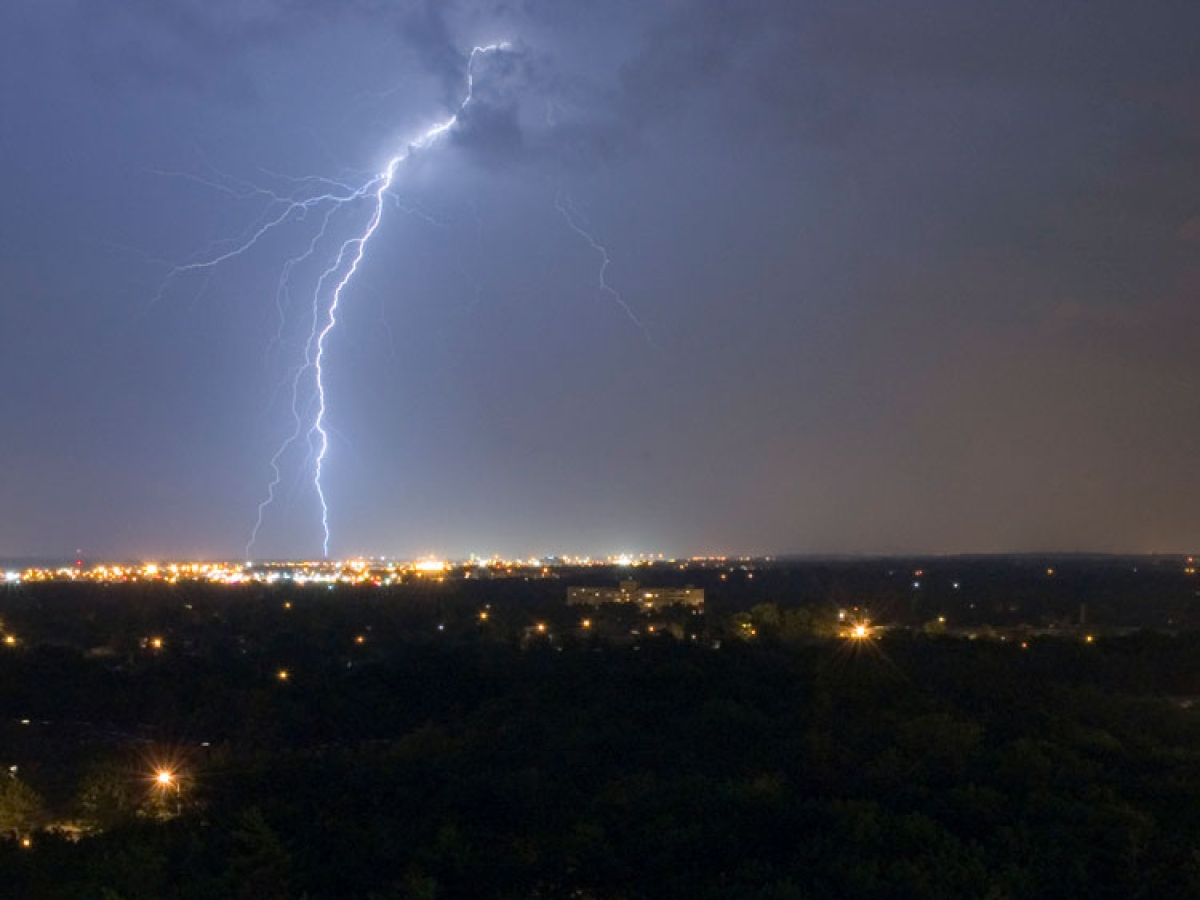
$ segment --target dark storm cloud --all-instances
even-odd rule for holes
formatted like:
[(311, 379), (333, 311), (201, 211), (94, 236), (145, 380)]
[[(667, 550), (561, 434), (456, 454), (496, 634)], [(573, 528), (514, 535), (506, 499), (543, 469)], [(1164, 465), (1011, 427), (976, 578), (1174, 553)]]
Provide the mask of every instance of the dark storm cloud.
[[(117, 0), (101, 4), (79, 2), (72, 10), (74, 32), (92, 73), (107, 79), (117, 77), (154, 83), (209, 84), (234, 72), (243, 83), (249, 80), (253, 52), (262, 47), (338, 24), (357, 22), (393, 33), (422, 70), (444, 79), (447, 104), (457, 98), (469, 45), (462, 23), (517, 22), (537, 12), (537, 5), (515, 6), (502, 2), (454, 3), (420, 0), (398, 3), (356, 2), (332, 4), (319, 0), (261, 0), (257, 2), (182, 0), (166, 4), (148, 0)], [(619, 107), (622, 118), (645, 119), (662, 117), (686, 98), (703, 95), (706, 85), (721, 78), (739, 53), (739, 44), (772, 24), (772, 14), (789, 7), (762, 3), (742, 5), (705, 0), (695, 5), (665, 6), (663, 12), (637, 6), (614, 7), (615, 14), (629, 20), (618, 24), (638, 36), (631, 45), (612, 49), (634, 55), (623, 68), (621, 89), (613, 91), (550, 71), (551, 57), (524, 45), (518, 35), (513, 53), (525, 56), (526, 86), (536, 74), (543, 89), (588, 103), (600, 118), (614, 118), (603, 106)], [(572, 3), (558, 6), (559, 17), (570, 22)], [(572, 52), (571, 41), (589, 36), (567, 36), (566, 53)]]
[[(792, 51), (801, 22), (792, 4), (779, 2), (728, 3), (717, 0), (665, 5), (613, 4), (609, 29), (624, 38), (611, 46), (615, 78), (559, 69), (593, 34), (572, 32), (571, 21), (591, 7), (584, 2), (556, 4), (551, 19), (563, 23), (561, 35), (548, 35), (538, 17), (548, 13), (540, 4), (474, 3), (410, 0), (401, 3), (357, 2), (330, 4), (321, 0), (261, 0), (257, 2), (186, 0), (164, 4), (149, 0), (117, 0), (111, 3), (79, 3), (73, 8), (72, 28), (83, 64), (95, 78), (135, 85), (182, 86), (209, 91), (231, 103), (252, 102), (256, 96), (255, 54), (322, 29), (355, 24), (392, 34), (410, 66), (438, 78), (443, 86), (439, 102), (449, 109), (458, 100), (470, 45), (494, 23), (515, 43), (503, 60), (486, 60), (488, 79), (481, 82), (478, 106), (459, 140), (482, 151), (489, 142), (508, 159), (519, 145), (535, 157), (586, 163), (605, 160), (636, 144), (641, 130), (710, 103), (712, 128), (748, 128), (767, 119), (793, 122), (803, 133), (827, 129), (821, 123), (846, 120), (845, 104), (833, 101), (829, 85), (802, 76)], [(718, 88), (728, 82), (737, 96), (722, 99)], [(526, 109), (518, 113), (512, 97), (526, 97)], [(765, 104), (771, 112), (764, 116), (751, 107)]]
[(1069, 88), (1091, 93), (1127, 93), (1138, 85), (1163, 85), (1194, 78), (1199, 70), (1193, 48), (1195, 35), (1200, 28), (1200, 9), (1186, 0), (1157, 0), (1138, 4), (1109, 0), (1085, 3), (1033, 0), (994, 3), (987, 0), (934, 0), (916, 5), (860, 0), (813, 4), (805, 25), (804, 54), (895, 77), (917, 77), (961, 85), (976, 82), (1017, 83), (1040, 88)]
[(454, 103), (459, 92), (465, 52), (470, 49), (457, 46), (444, 14), (449, 4), (442, 4), (434, 0), (418, 0), (402, 13), (395, 14), (397, 31), (422, 65), (424, 69), (441, 77), (445, 93), (441, 100), (447, 104)]
[[(652, 119), (667, 115), (682, 102), (703, 96), (709, 85), (731, 78), (759, 88), (756, 99), (785, 113), (802, 106), (812, 89), (803, 84), (818, 66), (857, 71), (863, 83), (842, 85), (845, 91), (896, 87), (896, 80), (922, 79), (953, 84), (1000, 83), (1145, 99), (1149, 95), (1194, 110), (1182, 88), (1196, 88), (1200, 70), (1192, 41), (1200, 29), (1200, 9), (1194, 3), (1162, 1), (1136, 5), (1110, 0), (1087, 4), (1026, 0), (1000, 4), (976, 0), (932, 0), (915, 6), (864, 0), (800, 3), (789, 0), (694, 0), (682, 4), (612, 4), (612, 16), (634, 39), (616, 51), (632, 54), (621, 70), (621, 90), (608, 96), (634, 118)], [(93, 64), (110, 76), (114, 70), (187, 81), (211, 75), (212, 63), (242, 63), (251, 48), (340, 22), (359, 21), (393, 30), (422, 66), (446, 79), (448, 91), (457, 88), (466, 49), (462, 23), (532, 21), (547, 11), (541, 4), (442, 2), (427, 0), (387, 3), (357, 0), (332, 4), (322, 0), (261, 0), (254, 2), (187, 0), (116, 0), (103, 4), (79, 2), (74, 9), (77, 30)], [(589, 3), (554, 3), (557, 20), (568, 24)]]
[(213, 21), (184, 4), (159, 4), (142, 0), (126, 0), (119, 4), (79, 4), (70, 22), (83, 64), (92, 77), (105, 82), (168, 84), (213, 83), (218, 63), (237, 58), (241, 43), (222, 34)]
[(251, 92), (250, 55), (255, 49), (310, 31), (327, 27), (332, 23), (360, 16), (382, 17), (390, 7), (368, 0), (344, 0), (335, 4), (316, 0), (174, 0), (164, 3), (153, 0), (115, 0), (101, 4), (80, 0), (71, 8), (69, 24), (82, 60), (91, 75), (106, 80), (118, 80), (133, 84), (176, 84), (197, 87), (217, 87), (228, 100), (245, 100)]
[(484, 167), (511, 165), (518, 161), (527, 148), (518, 119), (518, 110), (514, 104), (499, 105), (482, 102), (474, 105), (459, 118), (461, 127), (456, 129), (451, 139), (454, 144), (468, 151), (468, 156), (479, 160)]
[(640, 118), (645, 119), (669, 115), (681, 98), (701, 96), (709, 84), (726, 76), (745, 46), (765, 24), (766, 5), (752, 3), (742, 4), (723, 3), (718, 0), (701, 0), (695, 4), (679, 7), (673, 15), (652, 24), (645, 37), (638, 56), (623, 68), (622, 77), (625, 97)]

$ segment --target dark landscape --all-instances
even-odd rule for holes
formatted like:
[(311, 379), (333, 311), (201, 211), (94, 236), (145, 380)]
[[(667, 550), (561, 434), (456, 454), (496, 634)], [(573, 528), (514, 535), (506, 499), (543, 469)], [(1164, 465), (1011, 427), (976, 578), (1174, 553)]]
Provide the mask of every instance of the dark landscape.
[(706, 606), (639, 611), (635, 604), (566, 605), (569, 585), (616, 586), (630, 571), (605, 568), (512, 571), (499, 578), (410, 577), (390, 587), (57, 582), (10, 585), (0, 599), (4, 631), (16, 639), (0, 653), (0, 741), (10, 773), (0, 795), (0, 879), (8, 896), (47, 898), (410, 898), (1191, 897), (1200, 891), (1200, 587), (1184, 558), (989, 557), (715, 562), (640, 566), (632, 574), (645, 585), (695, 585), (706, 590)]

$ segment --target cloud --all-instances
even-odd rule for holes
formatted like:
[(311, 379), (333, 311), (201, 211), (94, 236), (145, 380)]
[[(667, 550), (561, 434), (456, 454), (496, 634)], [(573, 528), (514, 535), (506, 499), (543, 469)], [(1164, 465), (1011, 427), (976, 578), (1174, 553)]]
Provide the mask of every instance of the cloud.
[[(846, 146), (879, 109), (894, 108), (896, 97), (947, 85), (964, 94), (978, 91), (980, 105), (994, 103), (998, 86), (1034, 105), (1070, 93), (1075, 109), (1111, 103), (1112, 130), (1144, 143), (1160, 131), (1171, 146), (1181, 137), (1162, 124), (1193, 116), (1183, 133), (1200, 132), (1189, 99), (1200, 82), (1200, 60), (1188, 39), (1200, 13), (1194, 4), (1164, 0), (1134, 7), (1117, 0), (1081, 5), (1025, 0), (996, 4), (987, 0), (928, 0), (903, 6), (870, 0), (745, 0), (677, 0), (649, 4), (614, 0), (601, 9), (584, 0), (175, 0), (75, 0), (71, 15), (81, 57), (96, 79), (209, 90), (233, 103), (253, 101), (258, 51), (306, 35), (345, 26), (381, 32), (407, 56), (406, 66), (437, 79), (441, 107), (451, 109), (460, 97), (470, 45), (499, 35), (518, 43), (514, 50), (483, 62), (477, 107), (465, 119), (458, 143), (482, 159), (489, 150), (510, 159), (516, 154), (566, 165), (594, 165), (635, 150), (647, 130), (686, 124), (753, 144)], [(1119, 102), (1140, 108), (1156, 97), (1160, 121), (1129, 128)]]
[(309, 0), (176, 0), (166, 3), (155, 0), (113, 0), (103, 3), (78, 0), (65, 8), (65, 32), (72, 35), (78, 57), (90, 75), (103, 83), (158, 86), (169, 85), (216, 89), (231, 99), (239, 99), (236, 90), (251, 91), (250, 64), (255, 49), (358, 15), (382, 16), (384, 7), (366, 0), (346, 0), (333, 4)]
[(1118, 0), (1098, 0), (1085, 4), (1024, 0), (996, 3), (986, 0), (926, 0), (918, 5), (881, 3), (876, 0), (841, 0), (835, 3), (814, 4), (804, 24), (802, 53), (900, 78), (920, 78), (959, 84), (987, 82), (1079, 90), (1095, 94), (1110, 94), (1134, 84), (1168, 84), (1198, 72), (1192, 37), (1200, 27), (1200, 11), (1187, 0), (1163, 0), (1135, 5)]

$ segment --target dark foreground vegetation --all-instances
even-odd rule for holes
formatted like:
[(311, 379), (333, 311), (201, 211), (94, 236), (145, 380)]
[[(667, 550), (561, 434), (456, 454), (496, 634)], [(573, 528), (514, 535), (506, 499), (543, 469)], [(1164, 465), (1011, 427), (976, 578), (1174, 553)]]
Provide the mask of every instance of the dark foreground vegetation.
[[(39, 637), (0, 653), (0, 758), (0, 780), (0, 897), (92, 900), (415, 898), (1200, 897), (1200, 701), (1200, 636), (1190, 632), (1013, 641), (957, 639), (915, 629), (861, 642), (783, 633), (740, 639), (743, 628), (710, 621), (697, 637), (612, 641), (552, 626), (553, 639), (523, 630), (517, 599), (487, 607), (460, 592), (400, 600), (275, 589), (233, 598), (209, 588), (174, 588), (116, 598), (97, 589), (9, 598), (4, 621)], [(83, 648), (103, 632), (103, 652)], [(52, 641), (72, 621), (75, 636)]]

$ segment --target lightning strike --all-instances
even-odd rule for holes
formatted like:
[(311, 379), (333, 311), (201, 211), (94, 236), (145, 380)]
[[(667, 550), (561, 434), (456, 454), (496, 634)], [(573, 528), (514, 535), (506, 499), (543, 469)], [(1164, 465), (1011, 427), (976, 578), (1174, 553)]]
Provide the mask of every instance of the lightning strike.
[(641, 330), (649, 346), (656, 350), (660, 349), (654, 340), (648, 328), (636, 315), (620, 293), (607, 282), (606, 273), (612, 263), (606, 247), (598, 242), (586, 226), (585, 218), (574, 205), (569, 196), (560, 189), (555, 195), (555, 206), (571, 229), (586, 241), (592, 250), (598, 254), (601, 260), (598, 276), (600, 292), (609, 295), (634, 325)]
[[(400, 170), (414, 152), (434, 145), (457, 125), (474, 96), (476, 58), (510, 49), (508, 41), (473, 47), (466, 62), (466, 93), (453, 114), (428, 128), (391, 157), (378, 174), (364, 173), (362, 184), (320, 176), (290, 176), (262, 169), (265, 175), (289, 188), (262, 187), (210, 171), (211, 177), (169, 172), (226, 194), (239, 201), (264, 200), (264, 209), (239, 237), (211, 244), (206, 252), (170, 269), (150, 305), (158, 302), (176, 279), (188, 274), (209, 274), (221, 265), (254, 250), (269, 234), (316, 217), (317, 224), (303, 250), (284, 261), (275, 293), (277, 328), (268, 345), (267, 358), (284, 340), (292, 294), (292, 278), (298, 268), (326, 255), (313, 286), (300, 358), (277, 389), (290, 393), (290, 430), (268, 462), (272, 475), (259, 505), (244, 553), (250, 559), (268, 510), (279, 498), (286, 454), (298, 445), (308, 448), (301, 470), (312, 470), (311, 484), (320, 509), (322, 553), (328, 558), (331, 538), (330, 511), (323, 477), (330, 446), (325, 366), (329, 339), (337, 327), (344, 295), (363, 263), (369, 245), (382, 223), (387, 201), (405, 213), (416, 215), (433, 225), (443, 224), (421, 207), (408, 204), (392, 191)], [(598, 290), (613, 300), (654, 349), (658, 349), (649, 330), (606, 277), (611, 261), (606, 247), (591, 233), (586, 219), (561, 189), (555, 197), (555, 206), (567, 224), (599, 257)], [(366, 204), (367, 220), (339, 244), (331, 238), (335, 217), (350, 213)]]
[[(334, 264), (324, 271), (318, 281), (316, 292), (318, 296), (325, 281), (341, 269), (345, 259), (350, 258), (349, 264), (333, 291), (324, 327), (316, 334), (315, 353), (306, 352), (306, 361), (310, 360), (316, 376), (317, 412), (308, 435), (311, 444), (314, 434), (317, 447), (314, 466), (314, 486), (321, 508), (323, 536), (322, 548), (324, 556), (329, 556), (330, 532), (328, 506), (321, 477), (329, 440), (324, 424), (327, 408), (323, 366), (326, 339), (335, 326), (343, 292), (359, 268), (368, 243), (377, 230), (382, 219), (385, 192), (392, 186), (398, 167), (407, 160), (413, 151), (427, 147), (449, 131), (457, 122), (472, 100), (474, 91), (474, 62), (477, 55), (508, 49), (507, 41), (471, 49), (467, 68), (467, 92), (457, 111), (447, 119), (433, 126), (402, 152), (392, 158), (376, 181), (373, 204), (374, 208), (366, 229), (357, 237), (347, 240), (343, 245)], [(310, 339), (309, 350), (314, 346)]]
[[(256, 542), (267, 508), (275, 501), (282, 478), (282, 460), (289, 449), (302, 440), (308, 445), (313, 467), (312, 485), (320, 507), (323, 555), (328, 558), (331, 535), (328, 503), (322, 477), (329, 447), (328, 402), (325, 380), (325, 364), (328, 338), (335, 329), (344, 294), (362, 264), (368, 246), (382, 222), (386, 199), (399, 170), (414, 152), (433, 145), (454, 128), (474, 97), (474, 64), (479, 56), (509, 50), (508, 41), (473, 47), (468, 57), (466, 94), (453, 114), (424, 131), (388, 160), (383, 170), (356, 187), (341, 181), (313, 176), (294, 178), (271, 175), (290, 182), (298, 191), (291, 196), (264, 188), (244, 188), (197, 177), (190, 179), (224, 191), (238, 199), (267, 198), (268, 204), (260, 218), (239, 237), (220, 246), (214, 245), (204, 257), (172, 268), (152, 302), (158, 302), (175, 279), (190, 273), (208, 272), (256, 247), (266, 236), (304, 218), (312, 211), (321, 211), (320, 225), (304, 252), (285, 261), (275, 298), (281, 321), (272, 346), (281, 341), (293, 270), (317, 255), (326, 240), (333, 214), (365, 201), (370, 211), (365, 225), (342, 242), (317, 279), (313, 290), (310, 323), (301, 362), (292, 373), (291, 392), (292, 429), (270, 460), (272, 476), (245, 549), (248, 559)], [(309, 418), (305, 400), (308, 381), (316, 407)]]

